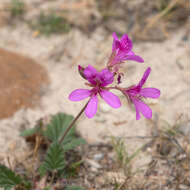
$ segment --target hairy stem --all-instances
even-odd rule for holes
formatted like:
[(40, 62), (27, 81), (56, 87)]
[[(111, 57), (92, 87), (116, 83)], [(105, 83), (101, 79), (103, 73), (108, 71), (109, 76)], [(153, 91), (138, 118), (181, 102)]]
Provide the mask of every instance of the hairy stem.
[(78, 114), (73, 120), (68, 127), (59, 141), (60, 145), (62, 143), (65, 137), (73, 126), (78, 119), (82, 114), (87, 106), (89, 102), (90, 101), (88, 101)]

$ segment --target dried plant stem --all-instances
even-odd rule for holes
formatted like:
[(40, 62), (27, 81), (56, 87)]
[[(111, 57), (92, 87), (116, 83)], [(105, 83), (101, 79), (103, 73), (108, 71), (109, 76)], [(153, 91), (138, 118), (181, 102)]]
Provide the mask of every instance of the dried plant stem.
[(82, 114), (87, 106), (89, 102), (90, 101), (88, 101), (78, 114), (73, 120), (68, 127), (59, 141), (60, 145), (62, 143), (65, 137), (73, 126), (78, 119)]
[(169, 4), (165, 9), (150, 20), (150, 21), (145, 27), (142, 33), (144, 35), (147, 31), (149, 28), (150, 28), (165, 15), (179, 2), (177, 1), (181, 1), (179, 0), (172, 0)]
[(54, 181), (55, 175), (56, 174), (54, 170), (52, 173), (52, 176), (50, 182), (50, 187), (52, 185)]

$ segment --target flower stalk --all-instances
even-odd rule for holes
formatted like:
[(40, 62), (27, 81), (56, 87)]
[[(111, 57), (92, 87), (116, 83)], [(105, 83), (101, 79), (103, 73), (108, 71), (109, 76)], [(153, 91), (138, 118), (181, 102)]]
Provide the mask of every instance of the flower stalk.
[(72, 121), (68, 127), (59, 141), (60, 145), (64, 140), (64, 139), (73, 126), (82, 114), (86, 108), (89, 102), (90, 101), (88, 101), (78, 114)]

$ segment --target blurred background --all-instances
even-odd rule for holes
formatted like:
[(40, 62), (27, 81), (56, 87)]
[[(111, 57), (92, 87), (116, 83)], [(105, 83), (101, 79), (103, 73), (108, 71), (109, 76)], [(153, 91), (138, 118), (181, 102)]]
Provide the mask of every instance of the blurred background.
[[(70, 102), (67, 97), (71, 91), (77, 88), (85, 88), (84, 81), (78, 74), (77, 65), (87, 66), (89, 63), (99, 69), (104, 68), (111, 53), (112, 45), (112, 33), (115, 32), (120, 36), (126, 32), (133, 41), (133, 51), (144, 59), (146, 63), (127, 62), (123, 67), (124, 76), (122, 86), (126, 87), (138, 82), (146, 68), (150, 66), (152, 71), (146, 85), (150, 87), (155, 87), (161, 89), (161, 97), (157, 100), (145, 100), (153, 110), (153, 120), (147, 121), (142, 117), (140, 121), (136, 121), (134, 109), (130, 109), (124, 96), (118, 94), (122, 100), (122, 108), (114, 111), (101, 100), (98, 112), (94, 118), (90, 120), (83, 116), (78, 123), (78, 132), (90, 143), (105, 142), (110, 139), (104, 136), (113, 136), (120, 137), (152, 134), (152, 123), (162, 123), (157, 126), (163, 128), (173, 127), (179, 120), (187, 124), (183, 129), (186, 135), (190, 135), (189, 126), (190, 98), (190, 0), (184, 0), (79, 0), (0, 0), (0, 7), (0, 120), (0, 158), (4, 159), (13, 149), (15, 154), (21, 154), (26, 148), (25, 142), (19, 135), (20, 131), (33, 126), (37, 120), (46, 116), (60, 112), (76, 115), (80, 110), (85, 101), (77, 102)], [(129, 152), (133, 152), (135, 148), (141, 145), (142, 141), (126, 139)], [(146, 160), (146, 156), (139, 157), (138, 163), (143, 164)]]

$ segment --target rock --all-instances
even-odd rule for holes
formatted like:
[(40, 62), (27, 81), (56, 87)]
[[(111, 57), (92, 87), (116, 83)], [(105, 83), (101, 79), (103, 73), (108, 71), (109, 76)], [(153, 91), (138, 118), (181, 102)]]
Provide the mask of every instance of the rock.
[(120, 172), (107, 172), (105, 175), (106, 181), (113, 184), (117, 182), (119, 184), (124, 183), (125, 179), (126, 181), (126, 175), (125, 177), (124, 173)]
[(189, 186), (187, 186), (182, 184), (178, 186), (180, 187), (179, 188), (182, 190), (189, 190)]
[(21, 55), (14, 53), (8, 51), (0, 48), (0, 77), (1, 75), (0, 84), (0, 118), (5, 118), (11, 116), (18, 110), (22, 108), (27, 108), (36, 105), (43, 92), (42, 89), (43, 85), (47, 84), (48, 80), (47, 74), (44, 68), (31, 59)]
[(190, 122), (184, 122), (186, 123), (182, 123), (179, 128), (179, 129), (186, 137), (190, 139)]
[(90, 159), (86, 159), (86, 162), (93, 168), (99, 169), (103, 167), (95, 161)]
[(104, 156), (104, 154), (100, 153), (99, 154), (95, 154), (94, 156), (94, 160), (98, 161), (102, 159)]

